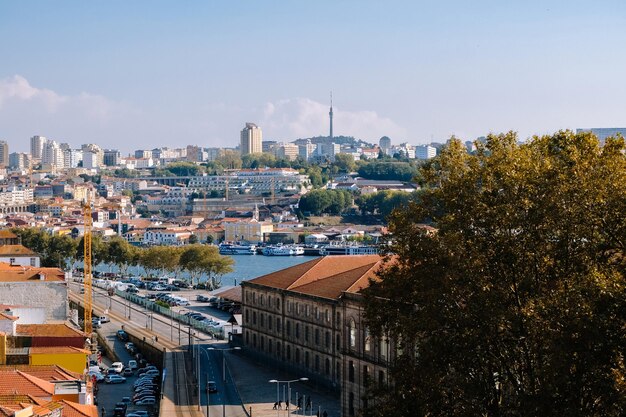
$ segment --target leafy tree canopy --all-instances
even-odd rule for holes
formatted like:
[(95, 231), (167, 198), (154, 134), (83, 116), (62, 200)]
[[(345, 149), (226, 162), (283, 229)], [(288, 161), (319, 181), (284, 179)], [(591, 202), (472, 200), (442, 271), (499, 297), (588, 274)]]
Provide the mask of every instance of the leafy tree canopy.
[[(592, 134), (563, 131), (519, 144), (514, 133), (488, 137), (473, 156), (468, 154), (460, 141), (453, 139), (440, 155), (422, 169), (425, 187), (419, 201), (393, 213), (390, 225), (394, 257), (366, 293), (366, 319), (373, 336), (387, 335), (395, 342), (397, 354), (390, 367), (391, 386), (371, 391), (369, 416), (620, 416), (626, 413), (626, 369), (623, 356), (626, 343), (626, 291), (624, 247), (626, 240), (626, 148), (623, 138), (608, 139), (603, 148)], [(426, 231), (419, 223), (429, 221), (437, 228), (435, 233)]]

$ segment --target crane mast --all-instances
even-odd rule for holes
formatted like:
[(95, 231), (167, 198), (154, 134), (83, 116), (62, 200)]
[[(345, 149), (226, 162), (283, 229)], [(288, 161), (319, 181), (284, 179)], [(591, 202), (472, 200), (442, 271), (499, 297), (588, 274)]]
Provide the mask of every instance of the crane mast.
[(83, 239), (84, 259), (84, 330), (88, 337), (91, 337), (92, 331), (92, 310), (93, 306), (92, 293), (92, 212), (89, 191), (87, 189), (87, 196), (83, 207), (84, 221), (84, 235)]

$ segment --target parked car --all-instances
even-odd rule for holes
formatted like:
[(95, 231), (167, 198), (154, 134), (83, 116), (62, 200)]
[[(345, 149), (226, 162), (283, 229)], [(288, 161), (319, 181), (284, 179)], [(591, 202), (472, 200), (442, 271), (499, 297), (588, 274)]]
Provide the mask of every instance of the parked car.
[(92, 321), (92, 328), (95, 329), (101, 328), (101, 323), (99, 319), (97, 318), (93, 318)]
[(97, 382), (101, 382), (104, 381), (105, 377), (102, 373), (90, 371), (89, 373), (90, 377), (94, 377), (95, 376)]
[(129, 368), (124, 368), (123, 372), (122, 373), (123, 376), (132, 376), (133, 374), (133, 370)]
[(131, 370), (136, 370), (138, 367), (137, 361), (135, 360), (129, 360), (128, 364), (128, 368), (133, 369)]
[(129, 340), (129, 337), (127, 333), (123, 330), (118, 330), (116, 333), (116, 335), (117, 339), (125, 342)]
[(99, 316), (98, 319), (99, 319), (101, 323), (106, 323), (110, 322), (110, 318), (108, 316), (104, 315), (103, 316)]
[(120, 401), (115, 404), (115, 408), (123, 408), (125, 412), (127, 410), (129, 403), (129, 402)]
[(156, 398), (154, 397), (147, 397), (147, 398), (139, 400), (135, 402), (135, 405), (155, 405), (156, 403)]
[(124, 383), (126, 380), (127, 379), (123, 377), (118, 375), (107, 375), (109, 376), (105, 377), (105, 381), (107, 384), (111, 384)]

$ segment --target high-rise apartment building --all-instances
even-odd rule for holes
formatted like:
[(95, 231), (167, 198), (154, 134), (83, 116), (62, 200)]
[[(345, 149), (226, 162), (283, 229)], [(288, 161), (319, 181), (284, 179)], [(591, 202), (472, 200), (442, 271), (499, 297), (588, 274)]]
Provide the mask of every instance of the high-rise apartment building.
[(9, 165), (9, 147), (7, 142), (5, 141), (0, 141), (0, 166), (3, 167), (8, 167)]
[(63, 150), (57, 141), (52, 140), (50, 141), (46, 141), (43, 147), (41, 156), (41, 160), (43, 165), (49, 165), (53, 169), (62, 169), (66, 166), (64, 165), (65, 160)]
[(14, 152), (9, 155), (9, 165), (10, 169), (17, 170), (25, 170), (30, 168), (30, 163), (31, 159), (30, 154), (22, 152), (18, 153), (19, 152)]
[(245, 128), (241, 132), (240, 151), (242, 156), (243, 155), (262, 152), (262, 131), (256, 124), (247, 122)]
[(279, 146), (278, 147), (275, 152), (276, 157), (291, 160), (295, 160), (299, 155), (299, 146), (295, 144), (291, 143), (287, 143)]
[(46, 137), (37, 135), (30, 138), (30, 151), (32, 158), (37, 159), (41, 159), (43, 154), (43, 149), (44, 145), (47, 141)]
[(96, 161), (95, 168), (99, 167), (103, 165), (104, 157), (104, 152), (102, 148), (98, 145), (96, 144), (83, 144), (81, 148), (83, 155), (88, 152), (94, 153), (96, 156)]
[(435, 147), (428, 145), (421, 145), (415, 147), (415, 158), (424, 160), (434, 158), (437, 154), (437, 150)]

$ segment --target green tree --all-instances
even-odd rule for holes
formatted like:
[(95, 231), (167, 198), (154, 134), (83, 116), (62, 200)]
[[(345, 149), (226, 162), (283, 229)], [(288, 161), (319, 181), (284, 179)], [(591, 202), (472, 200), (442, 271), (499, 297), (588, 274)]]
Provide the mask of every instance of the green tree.
[(179, 248), (167, 246), (154, 246), (143, 249), (139, 262), (150, 275), (159, 274), (163, 274), (176, 271), (180, 260), (180, 252)]
[(194, 176), (199, 175), (203, 172), (203, 168), (196, 164), (189, 162), (180, 161), (178, 162), (173, 162), (165, 166), (165, 169), (171, 173), (176, 176)]
[(187, 245), (183, 250), (180, 257), (180, 266), (190, 274), (192, 284), (197, 284), (199, 279), (202, 274), (207, 274), (209, 281), (209, 287), (216, 288), (221, 285), (219, 278), (224, 274), (232, 271), (233, 259), (230, 257), (220, 255), (216, 246), (200, 245)]
[[(369, 416), (434, 416), (618, 416), (626, 414), (626, 370), (624, 361), (626, 298), (624, 243), (626, 239), (626, 147), (623, 139), (608, 139), (602, 148), (594, 136), (563, 131), (519, 145), (515, 133), (490, 137), (470, 156), (460, 141), (453, 139), (441, 154), (423, 167), (424, 189), (418, 201), (393, 213), (389, 227), (393, 237), (390, 250), (394, 255), (365, 292), (366, 322), (373, 337), (392, 339), (396, 353), (390, 365), (390, 386), (371, 389)], [(437, 232), (419, 225), (430, 221)]]
[(107, 260), (119, 267), (121, 274), (126, 276), (128, 269), (137, 260), (135, 253), (137, 250), (134, 246), (130, 245), (123, 237), (116, 236), (111, 238), (108, 244), (108, 253)]
[(64, 269), (68, 268), (69, 264), (76, 256), (77, 246), (77, 242), (68, 235), (54, 235), (49, 238), (45, 257), (42, 261), (42, 266), (55, 266)]
[(335, 156), (335, 160), (333, 163), (338, 169), (339, 171), (344, 172), (353, 172), (356, 168), (356, 164), (353, 155), (344, 153), (340, 153)]
[(217, 158), (214, 162), (216, 166), (222, 170), (227, 169), (241, 169), (243, 164), (241, 156), (238, 152), (231, 150), (225, 150), (223, 154)]

